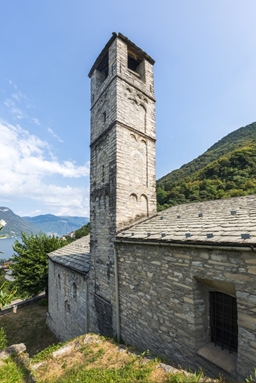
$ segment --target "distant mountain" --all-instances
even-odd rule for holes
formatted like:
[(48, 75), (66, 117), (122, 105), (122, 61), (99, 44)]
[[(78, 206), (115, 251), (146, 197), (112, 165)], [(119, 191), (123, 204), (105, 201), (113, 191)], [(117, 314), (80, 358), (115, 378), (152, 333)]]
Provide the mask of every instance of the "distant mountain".
[(39, 232), (39, 229), (32, 223), (27, 221), (23, 219), (19, 216), (15, 214), (12, 210), (7, 207), (0, 207), (0, 219), (5, 221), (7, 223), (5, 227), (1, 230), (0, 235), (5, 235), (9, 237), (20, 237), (21, 232), (25, 232), (30, 233), (30, 232), (37, 233)]
[(157, 181), (157, 198), (159, 210), (178, 204), (189, 202), (226, 198), (256, 193), (256, 121), (229, 134), (216, 143), (200, 156), (192, 161), (184, 165), (179, 169), (173, 171)]
[(28, 217), (26, 216), (22, 218), (29, 223), (31, 223), (44, 233), (53, 234), (60, 236), (67, 234), (76, 230), (87, 224), (90, 220), (86, 217), (66, 216), (57, 216), (50, 214), (42, 215), (32, 217)]

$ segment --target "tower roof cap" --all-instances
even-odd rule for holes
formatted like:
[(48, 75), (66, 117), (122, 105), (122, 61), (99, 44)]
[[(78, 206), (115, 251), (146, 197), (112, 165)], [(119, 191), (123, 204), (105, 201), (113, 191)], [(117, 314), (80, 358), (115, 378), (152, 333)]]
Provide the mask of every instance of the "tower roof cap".
[(97, 67), (105, 55), (109, 48), (115, 40), (117, 38), (121, 39), (122, 40), (138, 54), (148, 61), (149, 61), (153, 66), (155, 62), (148, 54), (138, 47), (124, 35), (120, 33), (113, 32), (111, 37), (97, 58), (94, 63), (88, 75), (90, 79), (94, 71)]

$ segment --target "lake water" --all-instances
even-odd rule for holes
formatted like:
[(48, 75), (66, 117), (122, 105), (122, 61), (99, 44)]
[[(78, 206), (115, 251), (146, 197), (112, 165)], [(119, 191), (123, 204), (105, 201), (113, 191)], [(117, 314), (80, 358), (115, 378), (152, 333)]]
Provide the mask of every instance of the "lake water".
[(20, 238), (9, 238), (5, 239), (0, 239), (0, 259), (7, 259), (11, 258), (14, 252), (12, 248), (13, 243), (14, 245), (15, 240), (20, 240)]

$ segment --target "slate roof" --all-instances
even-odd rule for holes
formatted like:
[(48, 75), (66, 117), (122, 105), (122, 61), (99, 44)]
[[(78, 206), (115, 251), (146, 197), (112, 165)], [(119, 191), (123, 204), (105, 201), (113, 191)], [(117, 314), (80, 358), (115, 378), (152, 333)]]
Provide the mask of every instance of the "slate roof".
[(140, 241), (142, 240), (150, 242), (155, 241), (163, 243), (165, 242), (191, 244), (193, 243), (214, 245), (251, 246), (256, 244), (256, 195), (240, 197), (180, 205), (169, 208), (148, 219), (124, 229), (117, 234), (117, 241), (125, 240), (130, 241)]
[(85, 275), (89, 272), (90, 248), (90, 235), (87, 235), (63, 247), (48, 254), (50, 260), (63, 266)]

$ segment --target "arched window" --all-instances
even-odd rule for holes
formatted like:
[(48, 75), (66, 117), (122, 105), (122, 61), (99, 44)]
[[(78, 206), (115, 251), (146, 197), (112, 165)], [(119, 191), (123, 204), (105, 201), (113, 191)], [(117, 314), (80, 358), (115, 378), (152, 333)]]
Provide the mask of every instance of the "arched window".
[(105, 168), (103, 164), (102, 166), (102, 171), (101, 178), (101, 182), (104, 183), (105, 181)]
[(76, 299), (77, 299), (77, 287), (76, 283), (73, 283), (73, 298)]
[(136, 204), (138, 202), (138, 198), (136, 194), (134, 193), (132, 193), (129, 198), (130, 202)]
[(65, 311), (68, 313), (70, 313), (70, 306), (67, 300), (65, 302)]

